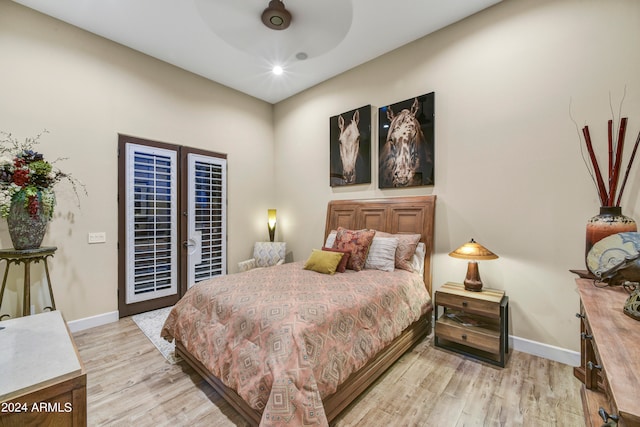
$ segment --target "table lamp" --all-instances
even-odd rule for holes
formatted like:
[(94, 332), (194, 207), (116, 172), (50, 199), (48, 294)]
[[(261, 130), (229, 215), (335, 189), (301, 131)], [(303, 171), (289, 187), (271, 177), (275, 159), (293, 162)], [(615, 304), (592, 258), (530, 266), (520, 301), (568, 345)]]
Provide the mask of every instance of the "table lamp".
[(478, 292), (482, 290), (483, 285), (480, 277), (477, 262), (479, 260), (488, 260), (497, 259), (498, 256), (472, 239), (471, 240), (450, 253), (449, 256), (456, 258), (469, 260), (467, 272), (464, 282), (465, 290)]

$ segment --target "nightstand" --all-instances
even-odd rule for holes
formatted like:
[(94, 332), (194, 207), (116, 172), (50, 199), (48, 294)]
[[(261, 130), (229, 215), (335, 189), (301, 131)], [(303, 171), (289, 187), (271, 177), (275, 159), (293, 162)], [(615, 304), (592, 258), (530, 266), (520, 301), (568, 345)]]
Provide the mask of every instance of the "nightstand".
[[(485, 288), (478, 292), (467, 291), (462, 284), (447, 282), (435, 294), (435, 346), (446, 349), (490, 363), (501, 367), (505, 366), (508, 349), (508, 299), (504, 291)], [(441, 316), (439, 307), (443, 308)]]

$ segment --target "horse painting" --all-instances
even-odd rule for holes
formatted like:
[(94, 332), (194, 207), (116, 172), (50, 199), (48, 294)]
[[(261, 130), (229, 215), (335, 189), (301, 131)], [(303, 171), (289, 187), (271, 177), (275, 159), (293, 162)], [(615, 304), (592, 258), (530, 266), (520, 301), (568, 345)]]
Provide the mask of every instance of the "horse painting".
[(370, 105), (331, 118), (331, 170), (330, 177), (332, 186), (347, 185), (370, 182), (370, 111)]
[(356, 163), (359, 153), (360, 137), (360, 133), (358, 129), (359, 115), (359, 111), (356, 110), (350, 123), (346, 127), (342, 114), (338, 118), (338, 125), (340, 130), (339, 139), (340, 154), (342, 165), (344, 184), (351, 184), (355, 182), (356, 174)]
[[(392, 105), (381, 109), (380, 121), (382, 122), (382, 113), (385, 109), (388, 123), (381, 123), (379, 167), (379, 188), (386, 188), (433, 185), (433, 120), (430, 121), (430, 144), (426, 141), (423, 126), (418, 117), (429, 117), (424, 115), (418, 116), (420, 108), (419, 98), (415, 97), (410, 107), (401, 109), (398, 113), (395, 113)], [(386, 137), (382, 132), (386, 129)], [(431, 113), (433, 108), (431, 103)]]

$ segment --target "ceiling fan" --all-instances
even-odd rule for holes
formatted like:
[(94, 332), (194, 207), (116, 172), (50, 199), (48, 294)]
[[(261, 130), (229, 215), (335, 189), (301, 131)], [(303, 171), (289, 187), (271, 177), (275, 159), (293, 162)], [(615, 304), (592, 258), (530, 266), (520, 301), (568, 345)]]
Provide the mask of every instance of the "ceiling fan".
[(208, 27), (227, 44), (245, 53), (263, 59), (266, 69), (271, 69), (272, 65), (290, 66), (305, 59), (317, 58), (333, 49), (343, 41), (350, 29), (353, 16), (352, 0), (331, 0), (296, 2), (290, 3), (290, 10), (286, 9), (282, 0), (194, 0), (199, 14)]
[(283, 30), (289, 27), (292, 18), (290, 12), (286, 10), (284, 3), (280, 0), (271, 0), (267, 8), (263, 12), (261, 16), (262, 22), (269, 28), (275, 30)]

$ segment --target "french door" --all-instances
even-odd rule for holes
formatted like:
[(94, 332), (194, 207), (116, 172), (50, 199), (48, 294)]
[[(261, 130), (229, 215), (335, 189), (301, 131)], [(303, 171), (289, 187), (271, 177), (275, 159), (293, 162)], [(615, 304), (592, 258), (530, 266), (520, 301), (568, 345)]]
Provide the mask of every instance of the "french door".
[(226, 274), (226, 156), (181, 146), (145, 140), (119, 134), (119, 250), (118, 310), (121, 317), (172, 305), (194, 284), (211, 277)]

